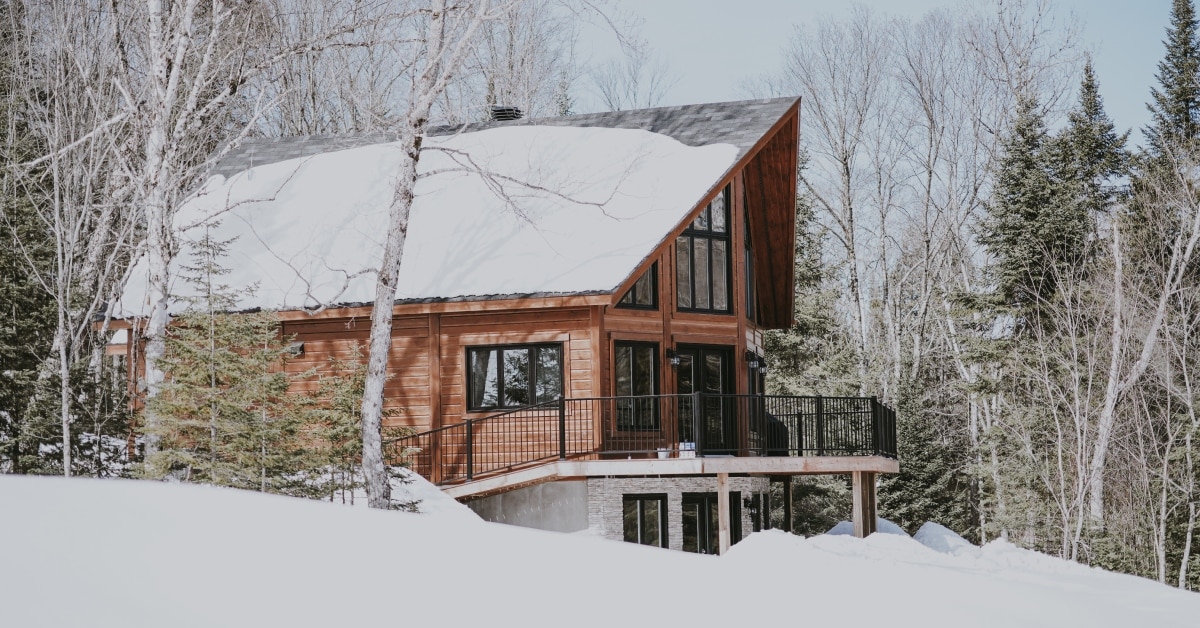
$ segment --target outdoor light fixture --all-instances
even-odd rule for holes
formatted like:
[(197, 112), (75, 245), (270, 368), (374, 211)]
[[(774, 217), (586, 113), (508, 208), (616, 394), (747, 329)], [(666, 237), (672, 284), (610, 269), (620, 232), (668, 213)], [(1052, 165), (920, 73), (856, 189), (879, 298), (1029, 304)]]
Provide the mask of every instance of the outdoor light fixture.
[(665, 353), (667, 360), (669, 364), (672, 368), (676, 368), (680, 365), (681, 361), (680, 357), (677, 353), (674, 348), (667, 348)]
[(291, 342), (286, 348), (287, 353), (293, 356), (299, 356), (304, 355), (304, 342)]
[(744, 358), (748, 365), (749, 369), (754, 370), (760, 369), (764, 365), (761, 359), (757, 355), (750, 351), (745, 351)]

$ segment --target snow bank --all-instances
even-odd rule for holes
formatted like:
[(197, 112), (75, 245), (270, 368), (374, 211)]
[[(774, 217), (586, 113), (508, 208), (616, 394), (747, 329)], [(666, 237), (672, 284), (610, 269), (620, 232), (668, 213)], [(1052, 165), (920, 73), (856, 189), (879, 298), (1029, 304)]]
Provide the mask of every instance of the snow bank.
[[(876, 533), (881, 534), (885, 534), (898, 535), (908, 537), (909, 535), (902, 528), (890, 521), (882, 518), (877, 518), (876, 525)], [(840, 536), (854, 536), (854, 526), (852, 522), (846, 521), (842, 521), (837, 524), (826, 533), (827, 535)]]
[[(701, 556), (598, 539), (489, 524), (442, 508), (425, 515), (341, 507), (333, 504), (222, 489), (163, 483), (2, 476), (0, 480), (0, 564), (0, 601), (4, 625), (26, 628), (70, 626), (121, 627), (154, 626), (440, 626), (793, 625), (800, 608), (806, 625), (879, 626), (1063, 627), (1194, 626), (1200, 613), (1200, 597), (1143, 579), (1112, 574), (996, 543), (984, 546), (978, 559), (936, 552), (908, 537), (879, 533), (867, 539), (823, 535), (806, 540), (774, 530), (749, 536), (724, 557)], [(430, 489), (417, 481), (414, 491)]]
[[(612, 291), (696, 204), (732, 165), (738, 149), (726, 144), (690, 147), (664, 135), (631, 129), (516, 126), (426, 139), (396, 298), (446, 298), (513, 294)], [(223, 264), (232, 271), (223, 281), (236, 288), (257, 285), (257, 295), (239, 300), (238, 307), (291, 308), (321, 304), (373, 302), (376, 280), (370, 269), (378, 265), (386, 232), (394, 178), (403, 152), (396, 142), (356, 148), (256, 167), (228, 178), (214, 177), (179, 211), (176, 222), (184, 240), (198, 240), (206, 224), (221, 223), (211, 231), (216, 240), (233, 239)], [(146, 313), (147, 264), (140, 260), (120, 304), (123, 316)], [(171, 294), (188, 295), (191, 287), (177, 280)]]
[(950, 555), (974, 557), (979, 557), (979, 548), (948, 528), (934, 522), (925, 522), (913, 538), (921, 544), (935, 551)]

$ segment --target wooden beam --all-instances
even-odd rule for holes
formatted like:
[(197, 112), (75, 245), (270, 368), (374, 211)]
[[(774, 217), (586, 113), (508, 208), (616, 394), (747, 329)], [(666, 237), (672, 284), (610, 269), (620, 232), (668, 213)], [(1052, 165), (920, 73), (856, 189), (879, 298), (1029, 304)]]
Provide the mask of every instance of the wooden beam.
[(854, 535), (859, 538), (865, 538), (876, 531), (876, 520), (877, 516), (876, 501), (875, 474), (871, 472), (857, 471), (852, 474), (853, 482), (853, 513)]
[(729, 492), (729, 477), (728, 473), (717, 473), (717, 480), (718, 510), (718, 529), (719, 555), (725, 555), (730, 547), (730, 515)]
[[(429, 365), (428, 369), (430, 404), (430, 429), (435, 430), (443, 426), (441, 383), (442, 377), (440, 336), (440, 315), (436, 313), (428, 314), (428, 342), (427, 346)], [(436, 483), (442, 481), (442, 453), (440, 439), (440, 431), (433, 436), (430, 455), (431, 471), (430, 480)]]

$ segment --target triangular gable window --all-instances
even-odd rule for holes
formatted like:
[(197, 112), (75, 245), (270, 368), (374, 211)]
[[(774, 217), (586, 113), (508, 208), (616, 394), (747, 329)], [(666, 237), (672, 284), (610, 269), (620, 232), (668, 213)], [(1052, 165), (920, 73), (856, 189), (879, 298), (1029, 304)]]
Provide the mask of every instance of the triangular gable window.
[(657, 287), (657, 263), (654, 263), (634, 284), (618, 302), (617, 307), (626, 308), (652, 310), (658, 310)]

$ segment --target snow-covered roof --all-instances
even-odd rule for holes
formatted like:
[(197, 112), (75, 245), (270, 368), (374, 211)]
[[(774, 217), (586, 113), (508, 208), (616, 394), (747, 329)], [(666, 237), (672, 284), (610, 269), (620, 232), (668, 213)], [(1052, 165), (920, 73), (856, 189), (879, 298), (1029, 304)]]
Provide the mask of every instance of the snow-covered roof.
[[(612, 293), (794, 103), (792, 98), (469, 126), (426, 138), (397, 292), (397, 300), (483, 299), (497, 296)], [(282, 309), (372, 302), (375, 292), (375, 268), (381, 255), (401, 148), (378, 137), (353, 140), (261, 142), (230, 157), (180, 211), (176, 221), (185, 242), (197, 240), (208, 228), (216, 240), (234, 239), (222, 264), (232, 272), (221, 281), (235, 288), (256, 286), (256, 294), (239, 299), (238, 309), (260, 307)], [(147, 314), (145, 262), (140, 261), (117, 311), (127, 317)], [(185, 297), (189, 287), (176, 278), (171, 294)], [(175, 267), (191, 264), (185, 249)], [(684, 137), (686, 143), (655, 129)], [(748, 121), (733, 118), (740, 109)]]

